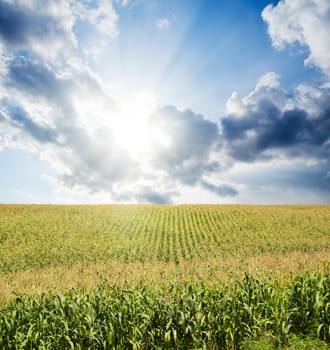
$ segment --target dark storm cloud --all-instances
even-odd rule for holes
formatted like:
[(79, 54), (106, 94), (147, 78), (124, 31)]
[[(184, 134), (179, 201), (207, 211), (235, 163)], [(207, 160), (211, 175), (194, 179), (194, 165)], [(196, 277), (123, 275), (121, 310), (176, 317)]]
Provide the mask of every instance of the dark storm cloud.
[(193, 185), (202, 177), (204, 173), (214, 171), (220, 167), (218, 163), (210, 160), (210, 153), (219, 147), (219, 130), (217, 124), (205, 119), (203, 115), (197, 114), (190, 110), (179, 110), (173, 106), (166, 106), (158, 109), (151, 117), (151, 122), (157, 128), (161, 129), (164, 133), (166, 137), (166, 145), (158, 144), (154, 146), (153, 157), (154, 162), (157, 167), (167, 172), (169, 176), (179, 180), (184, 184)]
[(220, 197), (232, 197), (238, 195), (239, 192), (233, 187), (225, 184), (221, 185), (215, 185), (205, 181), (201, 181), (200, 183), (202, 187), (203, 188), (218, 195)]
[[(303, 156), (312, 155), (317, 158), (322, 159), (329, 157), (330, 145), (330, 109), (328, 105), (323, 106), (323, 111), (316, 116), (310, 116), (307, 111), (299, 109), (284, 110), (283, 112), (268, 100), (258, 101), (257, 110), (239, 117), (229, 116), (221, 120), (223, 135), (228, 153), (235, 159), (250, 162), (260, 158), (266, 158), (265, 151), (272, 151), (277, 149), (289, 156)], [(330, 93), (328, 95), (330, 99)]]

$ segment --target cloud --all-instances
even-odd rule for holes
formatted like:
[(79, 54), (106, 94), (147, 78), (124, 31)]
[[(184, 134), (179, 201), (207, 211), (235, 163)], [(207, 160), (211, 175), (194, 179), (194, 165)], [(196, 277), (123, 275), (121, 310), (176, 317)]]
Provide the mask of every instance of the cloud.
[(179, 180), (182, 184), (194, 185), (205, 173), (212, 172), (219, 168), (219, 164), (211, 159), (211, 155), (220, 145), (219, 130), (217, 124), (208, 120), (202, 114), (197, 114), (190, 110), (180, 110), (173, 106), (165, 106), (160, 108), (149, 117), (155, 128), (162, 130), (165, 137), (165, 143), (154, 144), (152, 153), (153, 165), (162, 170), (170, 177)]
[(200, 185), (205, 189), (216, 194), (220, 197), (232, 197), (238, 195), (239, 192), (233, 187), (229, 185), (224, 184), (220, 185), (215, 185), (206, 181), (202, 180), (201, 182), (200, 180)]
[[(261, 78), (255, 90), (242, 100), (235, 93), (231, 98), (234, 102), (228, 101), (229, 115), (221, 120), (223, 137), (226, 149), (230, 156), (237, 160), (251, 162), (257, 159), (273, 159), (280, 150), (281, 156), (314, 158), (320, 160), (327, 160), (329, 156), (330, 144), (330, 89), (326, 87), (312, 87), (300, 86), (292, 92), (287, 92), (272, 81), (267, 86), (269, 76)], [(317, 108), (312, 109), (304, 108), (310, 103), (311, 96)], [(312, 92), (312, 96), (306, 92)], [(235, 109), (234, 105), (240, 107)]]
[[(281, 158), (269, 162), (237, 163), (230, 169), (227, 175), (235, 183), (242, 184), (243, 188), (239, 198), (245, 202), (282, 204), (285, 203), (328, 203), (330, 196), (330, 181), (325, 176), (329, 168), (329, 163), (322, 163), (308, 162), (305, 158), (287, 159)], [(254, 195), (258, 192), (258, 196)]]
[(46, 58), (54, 60), (60, 57), (67, 57), (74, 51), (72, 51), (77, 45), (76, 39), (72, 31), (74, 23), (74, 18), (69, 7), (68, 2), (63, 1), (59, 1), (55, 3), (51, 1), (31, 1), (27, 2), (21, 1), (12, 1), (10, 2), (1, 0), (0, 3), (0, 38), (3, 44), (9, 50), (30, 50), (36, 54)]
[(172, 204), (172, 197), (178, 194), (176, 193), (178, 192), (167, 192), (163, 193), (156, 191), (149, 187), (143, 187), (135, 196), (136, 200), (140, 203), (146, 203), (167, 204)]
[(113, 184), (117, 182), (122, 182), (127, 179), (131, 179), (138, 174), (138, 170), (127, 151), (119, 147), (115, 141), (111, 131), (105, 128), (100, 129), (90, 135), (84, 128), (74, 127), (63, 132), (67, 152), (64, 154), (59, 154), (60, 159), (64, 161), (68, 171), (59, 177), (62, 181), (72, 187), (76, 185), (84, 186), (91, 191), (107, 191), (111, 193)]
[[(330, 2), (321, 0), (281, 0), (276, 6), (268, 5), (261, 14), (268, 25), (268, 32), (276, 49), (283, 49), (288, 45), (300, 44), (309, 50), (309, 57), (305, 60), (305, 64), (310, 64), (320, 68), (324, 74), (325, 83), (321, 84), (302, 84), (289, 91), (282, 88), (277, 74), (270, 72), (260, 78), (254, 90), (242, 98), (235, 91), (227, 102), (227, 116), (221, 119), (221, 125), (224, 153), (231, 158), (231, 168), (227, 168), (227, 175), (233, 180), (246, 186), (247, 192), (251, 191), (268, 193), (275, 198), (274, 189), (280, 188), (286, 191), (293, 189), (300, 191), (289, 195), (301, 201), (303, 197), (316, 198), (312, 194), (317, 192), (320, 199), (326, 197), (330, 189), (326, 176), (330, 167), (330, 84), (326, 82), (330, 74), (330, 39), (328, 34), (330, 30)], [(241, 164), (246, 164), (249, 168), (242, 168)], [(241, 169), (235, 174), (235, 168)]]
[(57, 143), (57, 135), (56, 131), (50, 128), (45, 125), (40, 125), (35, 122), (29, 118), (24, 110), (19, 106), (6, 99), (0, 101), (1, 108), (0, 111), (0, 121), (7, 121), (15, 128), (22, 129), (26, 132), (31, 135), (31, 137), (42, 143), (47, 143), (49, 142), (53, 143)]
[[(251, 93), (242, 98), (235, 91), (227, 102), (227, 115), (217, 123), (191, 110), (169, 105), (154, 108), (154, 102), (145, 103), (139, 94), (138, 112), (134, 110), (131, 96), (117, 97), (88, 64), (89, 57), (117, 34), (118, 17), (111, 1), (60, 1), (24, 0), (0, 1), (0, 45), (2, 52), (0, 56), (0, 148), (15, 147), (36, 152), (54, 168), (57, 177), (49, 179), (55, 187), (100, 194), (109, 200), (131, 202), (172, 203), (182, 188), (201, 188), (222, 197), (240, 197), (244, 183), (248, 186), (269, 186), (268, 182), (256, 173), (255, 183), (243, 176), (234, 178), (234, 182), (227, 175), (240, 163), (251, 167), (261, 163), (270, 170), (263, 173), (278, 187), (290, 185), (295, 177), (297, 188), (306, 187), (320, 191), (328, 186), (330, 143), (330, 84), (314, 85), (303, 84), (290, 91), (283, 89), (278, 74), (270, 72), (262, 76)], [(266, 8), (262, 15), (269, 25), (269, 32), (276, 47), (281, 48), (296, 41), (310, 49), (309, 62), (318, 66), (326, 73), (328, 68), (326, 55), (328, 38), (317, 44), (306, 33), (326, 29), (327, 3), (305, 0), (288, 2), (280, 1), (278, 6)], [(131, 135), (137, 139), (147, 137), (151, 132), (150, 147), (142, 152), (132, 152), (116, 140), (118, 130), (126, 141)], [(176, 18), (173, 16), (158, 19), (157, 26), (166, 30)], [(278, 161), (291, 161), (297, 165), (297, 170), (273, 166)], [(297, 19), (290, 15), (286, 24), (283, 12), (291, 14), (297, 7)], [(131, 2), (118, 0), (117, 5), (126, 6)], [(274, 178), (270, 175), (273, 169), (281, 173)], [(81, 34), (85, 31), (89, 33), (89, 39)], [(304, 162), (309, 164), (308, 170), (304, 169)], [(133, 107), (127, 106), (128, 99)]]
[[(79, 2), (75, 1), (71, 1), (71, 7), (73, 12), (79, 20), (83, 20), (91, 24), (101, 33), (112, 38), (118, 34), (117, 25), (118, 16), (115, 11), (112, 5), (112, 1), (98, 0), (85, 0)], [(124, 6), (127, 6), (128, 3), (127, 0), (120, 3)]]
[[(115, 102), (104, 91), (102, 84), (86, 69), (69, 69), (68, 74), (57, 74), (56, 69), (40, 59), (15, 55), (6, 61), (6, 68), (2, 74), (3, 96), (0, 102), (1, 119), (0, 134), (15, 136), (15, 142), (11, 142), (12, 147), (29, 148), (36, 151), (55, 168), (58, 177), (51, 182), (58, 187), (91, 193), (103, 193), (118, 201), (134, 201), (165, 203), (171, 203), (171, 198), (177, 194), (177, 186), (174, 182), (194, 182), (213, 166), (207, 159), (209, 150), (217, 138), (218, 130), (216, 124), (209, 122), (202, 116), (189, 111), (181, 112), (173, 107), (165, 107), (152, 117), (155, 131), (163, 127), (170, 143), (169, 148), (161, 144), (156, 145), (154, 153), (148, 155), (147, 170), (142, 168), (143, 160), (133, 159), (129, 152), (118, 145), (111, 129), (111, 123), (116, 124), (116, 119), (121, 118), (120, 109), (116, 109)], [(192, 149), (189, 145), (189, 138), (194, 138), (196, 142)], [(154, 177), (159, 167), (163, 173), (160, 178)], [(158, 163), (160, 152), (163, 157), (162, 166)], [(173, 154), (166, 158), (167, 150)], [(201, 159), (203, 169), (198, 169)], [(170, 167), (175, 164), (174, 174)], [(127, 123), (127, 131), (131, 127)], [(193, 175), (193, 180), (187, 179)]]
[(57, 183), (64, 187), (73, 189), (78, 188), (84, 189), (90, 193), (97, 192), (106, 192), (111, 193), (113, 184), (125, 181), (127, 178), (132, 180), (132, 174), (137, 177), (138, 173), (136, 165), (129, 155), (128, 152), (118, 146), (115, 141), (111, 131), (104, 127), (91, 133), (72, 121), (70, 125), (65, 125), (55, 128), (48, 127), (38, 124), (18, 106), (8, 109), (8, 122), (17, 129), (21, 130), (23, 137), (20, 141), (26, 144), (26, 138), (27, 134), (33, 142), (37, 142), (38, 152), (56, 168), (58, 175)]
[(46, 64), (32, 58), (16, 56), (7, 62), (7, 68), (6, 73), (2, 78), (7, 96), (2, 98), (0, 108), (5, 123), (21, 132), (16, 135), (23, 145), (27, 142), (26, 136), (42, 156), (55, 166), (58, 174), (58, 184), (68, 188), (84, 188), (89, 191), (106, 191), (111, 194), (113, 184), (132, 177), (131, 172), (137, 176), (139, 170), (127, 151), (118, 146), (110, 129), (103, 125), (93, 120), (93, 108), (91, 108), (92, 118), (84, 121), (78, 107), (82, 104), (78, 99), (83, 94), (87, 94), (93, 105), (93, 97), (102, 102), (109, 113), (111, 112), (112, 101), (104, 93), (102, 88), (96, 80), (85, 71), (64, 78), (57, 75), (53, 69)]
[(68, 58), (79, 54), (80, 49), (87, 53), (91, 53), (99, 52), (104, 46), (104, 39), (99, 37), (97, 41), (94, 38), (88, 42), (83, 41), (84, 36), (80, 34), (79, 29), (85, 25), (90, 24), (89, 31), (94, 30), (105, 38), (112, 38), (118, 34), (117, 23), (118, 16), (112, 6), (112, 2), (100, 0), (69, 1), (61, 0), (55, 2), (51, 0), (31, 0), (29, 1), (17, 0), (10, 1), (0, 0), (0, 46), (5, 46), (1, 50), (14, 51), (27, 51), (31, 55), (32, 53), (47, 60), (53, 64), (65, 63)]
[(17, 91), (23, 91), (31, 96), (37, 96), (38, 98), (42, 97), (48, 101), (52, 101), (60, 106), (67, 105), (68, 99), (66, 91), (72, 89), (70, 80), (58, 78), (53, 70), (47, 64), (42, 61), (23, 56), (14, 56), (11, 60), (7, 61), (6, 69), (7, 68), (6, 74), (3, 77), (4, 86), (10, 89), (14, 89)]
[(121, 6), (125, 7), (129, 5), (132, 1), (133, 0), (115, 0), (115, 2)]
[(268, 5), (262, 12), (262, 17), (268, 24), (268, 32), (272, 40), (274, 48), (283, 49), (286, 45), (290, 45), (297, 43), (307, 47), (309, 51), (309, 55), (304, 63), (314, 65), (320, 68), (325, 74), (330, 75), (330, 39), (329, 35), (330, 31), (330, 2), (326, 0), (281, 0), (276, 6), (272, 5)]
[(279, 78), (280, 78), (276, 73), (272, 72), (268, 72), (259, 78), (256, 88), (257, 91), (259, 91), (263, 89), (261, 88), (276, 89), (280, 88), (280, 83)]
[(175, 15), (170, 16), (172, 17), (164, 17), (157, 19), (157, 20), (156, 24), (159, 29), (168, 29), (172, 24), (175, 20)]

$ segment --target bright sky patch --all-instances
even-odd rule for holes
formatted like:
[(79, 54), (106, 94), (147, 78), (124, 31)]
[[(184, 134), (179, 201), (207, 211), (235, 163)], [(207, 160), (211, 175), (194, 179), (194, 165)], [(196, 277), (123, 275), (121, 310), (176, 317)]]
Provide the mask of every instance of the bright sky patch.
[(282, 0), (272, 4), (267, 1), (243, 1), (227, 2), (208, 0), (187, 1), (133, 0), (42, 1), (0, 0), (0, 168), (0, 202), (74, 202), (243, 203), (330, 203), (330, 2), (322, 0)]

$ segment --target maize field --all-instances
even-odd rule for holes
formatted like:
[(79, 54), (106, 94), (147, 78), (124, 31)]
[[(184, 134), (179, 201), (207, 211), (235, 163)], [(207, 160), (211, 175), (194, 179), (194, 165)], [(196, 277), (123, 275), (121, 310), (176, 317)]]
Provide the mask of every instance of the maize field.
[(62, 294), (45, 293), (38, 297), (20, 296), (2, 307), (0, 315), (0, 345), (2, 349), (194, 349), (242, 349), (247, 339), (257, 339), (265, 336), (276, 346), (284, 345), (292, 334), (297, 334), (322, 339), (326, 350), (326, 342), (330, 342), (330, 276), (319, 273), (294, 278), (288, 285), (281, 286), (270, 280), (261, 282), (246, 274), (242, 282), (234, 281), (222, 287), (214, 288), (196, 284), (172, 285), (165, 289), (155, 286), (136, 288), (124, 288), (104, 285), (92, 293), (77, 292), (72, 289)]
[[(11, 349), (270, 349), (283, 347), (289, 349), (328, 349), (330, 339), (330, 206), (299, 206), (133, 205), (75, 206), (17, 205), (0, 205), (0, 349)], [(293, 338), (303, 339), (302, 348), (292, 345)]]

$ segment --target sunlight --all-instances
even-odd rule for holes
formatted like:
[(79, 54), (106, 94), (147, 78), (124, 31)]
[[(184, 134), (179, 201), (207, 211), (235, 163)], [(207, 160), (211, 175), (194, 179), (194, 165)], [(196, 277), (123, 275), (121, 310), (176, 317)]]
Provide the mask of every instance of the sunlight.
[(93, 135), (99, 130), (105, 128), (109, 130), (113, 136), (117, 145), (126, 150), (134, 157), (149, 153), (155, 144), (167, 145), (168, 141), (162, 129), (157, 127), (152, 121), (152, 114), (157, 110), (158, 104), (158, 100), (156, 94), (151, 90), (146, 90), (130, 91), (124, 90), (122, 91), (112, 91), (112, 97), (104, 96), (98, 96), (90, 91), (79, 91), (73, 96), (75, 108), (78, 113), (81, 125)]
[(150, 120), (152, 113), (157, 109), (157, 97), (153, 91), (147, 90), (142, 90), (124, 94), (119, 97), (119, 114), (118, 116), (111, 126), (114, 133), (117, 144), (127, 150), (130, 154), (134, 156), (149, 152), (153, 143), (163, 141), (165, 138), (161, 131), (150, 125)]

